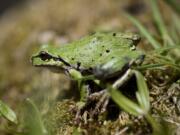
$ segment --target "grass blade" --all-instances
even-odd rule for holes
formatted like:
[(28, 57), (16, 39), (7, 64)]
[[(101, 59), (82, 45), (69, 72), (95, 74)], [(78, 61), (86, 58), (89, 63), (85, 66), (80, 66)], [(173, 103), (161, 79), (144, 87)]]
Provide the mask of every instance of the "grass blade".
[(179, 44), (180, 42), (179, 35), (180, 37), (180, 24), (179, 26), (180, 22), (180, 17), (178, 15), (174, 14), (172, 14), (172, 20), (173, 24), (172, 25), (174, 28), (174, 33), (175, 33), (177, 34), (172, 36), (175, 37), (173, 36), (177, 37), (177, 39), (176, 43)]
[(17, 117), (14, 111), (4, 103), (0, 100), (0, 113), (3, 117), (12, 122), (16, 124), (17, 124)]
[(147, 39), (151, 44), (154, 49), (157, 49), (161, 47), (161, 46), (158, 41), (155, 40), (155, 39), (149, 32), (137, 19), (132, 16), (128, 14), (125, 14), (126, 17), (139, 29), (143, 36), (147, 38)]
[(153, 14), (154, 19), (157, 26), (157, 29), (158, 27), (160, 33), (163, 38), (164, 43), (166, 46), (166, 44), (170, 45), (174, 45), (175, 44), (169, 35), (165, 25), (163, 21), (162, 17), (159, 10), (158, 11), (157, 0), (150, 0)]
[(118, 90), (111, 87), (109, 87), (109, 91), (112, 98), (117, 104), (118, 105), (127, 112), (136, 116), (138, 116), (144, 114), (143, 110), (135, 103), (134, 102), (130, 100), (126, 97), (120, 92)]
[(24, 114), (25, 115), (24, 118), (24, 123), (25, 127), (27, 130), (26, 135), (43, 135), (47, 134), (47, 132), (42, 121), (42, 119), (40, 115), (40, 113), (38, 109), (34, 103), (29, 99), (27, 99), (25, 103)]
[(173, 9), (178, 13), (180, 13), (180, 8), (179, 4), (180, 4), (177, 0), (165, 0), (172, 8)]
[(146, 113), (148, 112), (150, 108), (149, 95), (149, 91), (143, 75), (138, 71), (134, 70), (133, 73), (134, 71), (137, 81), (138, 92), (136, 93), (137, 95), (136, 94), (139, 103), (140, 105)]

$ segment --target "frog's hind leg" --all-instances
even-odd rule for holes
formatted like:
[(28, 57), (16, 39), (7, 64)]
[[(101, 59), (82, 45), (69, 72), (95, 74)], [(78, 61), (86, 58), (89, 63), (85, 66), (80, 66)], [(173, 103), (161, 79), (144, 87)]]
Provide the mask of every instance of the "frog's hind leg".
[(78, 88), (80, 95), (80, 100), (81, 101), (77, 102), (76, 107), (77, 105), (77, 110), (75, 118), (76, 122), (80, 120), (81, 119), (81, 115), (84, 109), (87, 104), (87, 97), (89, 96), (89, 92), (88, 88), (89, 90), (89, 85), (85, 83), (87, 82), (83, 80), (83, 76), (82, 76), (81, 72), (78, 71), (74, 69), (70, 69), (69, 68), (68, 73), (71, 77), (72, 78), (78, 82)]
[(113, 88), (118, 89), (119, 88), (129, 80), (130, 80), (130, 79), (134, 74), (133, 70), (132, 69), (128, 69), (125, 73), (124, 75), (114, 82), (112, 86)]

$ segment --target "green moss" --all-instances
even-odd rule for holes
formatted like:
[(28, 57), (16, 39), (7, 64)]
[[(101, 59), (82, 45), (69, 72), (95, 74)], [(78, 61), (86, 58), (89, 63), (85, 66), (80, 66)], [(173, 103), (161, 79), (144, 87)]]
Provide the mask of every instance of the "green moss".
[(52, 109), (46, 116), (46, 121), (45, 123), (49, 133), (53, 135), (57, 134), (61, 135), (67, 133), (72, 133), (74, 128), (73, 127), (73, 123), (72, 123), (75, 116), (74, 117), (73, 109), (75, 106), (75, 102), (71, 100), (65, 100), (61, 102), (57, 102)]

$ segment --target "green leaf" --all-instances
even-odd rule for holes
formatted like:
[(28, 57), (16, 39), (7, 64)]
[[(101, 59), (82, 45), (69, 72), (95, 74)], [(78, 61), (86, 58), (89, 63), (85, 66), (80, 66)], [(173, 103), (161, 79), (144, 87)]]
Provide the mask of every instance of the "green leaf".
[(12, 122), (16, 124), (17, 124), (17, 117), (14, 111), (4, 103), (0, 100), (0, 113), (3, 117)]
[(141, 106), (140, 108), (137, 104), (130, 100), (126, 97), (118, 90), (111, 87), (109, 87), (109, 92), (112, 98), (117, 104), (118, 105), (127, 112), (136, 116), (138, 116), (144, 114), (143, 109), (142, 111)]
[(144, 112), (148, 113), (148, 112), (150, 108), (149, 93), (149, 91), (146, 83), (144, 77), (139, 71), (133, 70), (133, 71), (135, 74), (137, 81), (138, 92), (136, 94), (137, 99), (141, 107), (143, 108)]
[(155, 40), (155, 39), (150, 33), (137, 19), (130, 15), (129, 14), (125, 14), (126, 17), (139, 29), (143, 36), (147, 38), (147, 39), (151, 44), (153, 47), (153, 48), (157, 49), (161, 47), (161, 46), (158, 41)]
[(23, 113), (24, 111), (24, 123), (26, 130), (26, 135), (43, 135), (47, 134), (47, 130), (45, 129), (42, 119), (40, 115), (40, 113), (38, 109), (32, 100), (28, 99), (26, 99), (25, 103), (25, 107)]

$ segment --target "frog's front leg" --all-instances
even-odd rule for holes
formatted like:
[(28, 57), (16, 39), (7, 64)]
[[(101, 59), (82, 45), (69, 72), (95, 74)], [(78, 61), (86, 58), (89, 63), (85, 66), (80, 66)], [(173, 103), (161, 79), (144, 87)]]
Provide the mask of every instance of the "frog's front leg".
[(68, 73), (71, 77), (72, 79), (77, 81), (78, 83), (78, 87), (80, 94), (80, 102), (78, 102), (78, 107), (81, 108), (86, 104), (88, 99), (92, 99), (90, 97), (90, 91), (89, 84), (87, 82), (88, 80), (92, 80), (95, 84), (99, 86), (100, 84), (100, 80), (96, 79), (95, 79), (93, 75), (84, 76), (81, 74), (82, 73), (74, 69), (70, 69), (69, 68)]
[(80, 101), (78, 101), (76, 105), (78, 109), (77, 110), (75, 118), (76, 122), (79, 121), (81, 114), (82, 110), (83, 110), (87, 103), (87, 101), (89, 94), (88, 86), (83, 79), (83, 77), (81, 73), (81, 72), (78, 71), (74, 69), (70, 69), (69, 68), (68, 73), (72, 79), (77, 81), (78, 83), (78, 88), (80, 95)]
[(69, 68), (68, 73), (72, 79), (77, 81), (78, 83), (78, 89), (80, 93), (80, 100), (77, 104), (79, 110), (84, 107), (87, 101), (87, 98), (89, 94), (88, 86), (83, 79), (84, 78), (81, 73), (81, 72), (78, 71), (74, 69), (70, 69)]
[(122, 77), (121, 77), (113, 83), (112, 87), (116, 89), (119, 88), (131, 78), (134, 74), (135, 73), (131, 70), (133, 69), (128, 69)]

